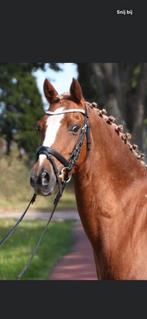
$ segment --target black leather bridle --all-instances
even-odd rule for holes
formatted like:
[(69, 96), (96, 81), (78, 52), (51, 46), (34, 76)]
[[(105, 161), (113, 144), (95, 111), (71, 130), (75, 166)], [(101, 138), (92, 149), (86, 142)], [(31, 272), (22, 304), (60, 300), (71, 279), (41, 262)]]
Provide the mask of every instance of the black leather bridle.
[[(47, 158), (50, 162), (53, 168), (56, 178), (60, 194), (62, 191), (62, 184), (65, 183), (69, 182), (69, 181), (71, 177), (70, 173), (76, 164), (77, 161), (83, 144), (84, 138), (86, 135), (87, 145), (87, 152), (89, 152), (90, 148), (91, 141), (90, 140), (90, 130), (88, 116), (87, 110), (86, 108), (84, 109), (72, 109), (60, 111), (52, 112), (48, 111), (45, 113), (49, 116), (59, 115), (62, 114), (79, 112), (80, 113), (84, 116), (84, 124), (80, 131), (79, 137), (70, 157), (68, 161), (62, 154), (61, 154), (55, 149), (45, 146), (41, 146), (37, 149), (36, 156), (36, 161), (37, 161), (40, 155), (46, 155)], [(54, 160), (55, 157), (63, 166), (62, 170), (60, 172), (58, 169)]]

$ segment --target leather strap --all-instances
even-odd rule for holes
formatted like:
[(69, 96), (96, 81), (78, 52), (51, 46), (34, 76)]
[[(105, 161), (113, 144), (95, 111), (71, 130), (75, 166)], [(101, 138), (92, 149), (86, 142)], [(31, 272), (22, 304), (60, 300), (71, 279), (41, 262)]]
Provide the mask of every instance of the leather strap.
[(50, 159), (50, 155), (54, 156), (56, 159), (64, 165), (64, 167), (68, 167), (69, 163), (59, 152), (54, 149), (53, 149), (49, 147), (44, 146), (40, 146), (37, 150), (36, 156), (36, 160), (38, 160), (39, 156), (39, 155), (43, 154), (47, 156), (48, 159)]
[(58, 109), (55, 111), (54, 112), (50, 111), (46, 111), (46, 114), (49, 115), (58, 115), (70, 113), (77, 113), (77, 112), (85, 115), (85, 110), (83, 109), (78, 108), (80, 109), (69, 109), (61, 111), (58, 111)]

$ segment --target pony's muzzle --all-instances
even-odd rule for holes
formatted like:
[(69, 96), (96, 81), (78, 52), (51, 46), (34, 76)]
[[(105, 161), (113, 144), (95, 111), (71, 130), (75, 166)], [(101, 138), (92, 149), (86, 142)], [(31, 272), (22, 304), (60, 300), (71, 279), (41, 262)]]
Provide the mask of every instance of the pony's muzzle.
[(35, 192), (41, 195), (48, 195), (54, 190), (56, 182), (56, 179), (54, 173), (53, 174), (51, 170), (50, 172), (44, 169), (42, 169), (39, 175), (37, 175), (32, 171), (30, 178), (30, 183), (33, 188), (34, 188)]

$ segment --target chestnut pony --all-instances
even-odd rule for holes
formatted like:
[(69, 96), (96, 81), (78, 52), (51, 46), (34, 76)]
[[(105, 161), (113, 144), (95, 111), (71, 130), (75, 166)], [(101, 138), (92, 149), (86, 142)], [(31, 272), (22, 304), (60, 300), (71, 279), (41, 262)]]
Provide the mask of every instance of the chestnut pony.
[[(51, 147), (68, 160), (78, 140), (81, 128), (83, 127), (85, 117), (84, 115), (85, 109), (88, 114), (88, 119), (90, 127), (90, 139), (91, 145), (89, 153), (87, 150), (87, 139), (85, 135), (76, 164), (72, 170), (74, 181), (77, 206), (83, 226), (92, 246), (94, 254), (98, 279), (147, 279), (147, 172), (146, 167), (142, 159), (143, 155), (138, 152), (137, 146), (130, 143), (130, 135), (123, 133), (122, 126), (115, 124), (115, 119), (111, 116), (107, 116), (105, 110), (101, 110), (93, 103), (91, 104), (84, 100), (81, 87), (78, 81), (73, 79), (69, 94), (58, 95), (51, 83), (46, 79), (44, 83), (44, 93), (50, 105), (48, 113), (38, 123), (42, 140), (42, 145), (46, 147)], [(45, 154), (40, 154), (32, 170), (31, 177), (31, 183), (37, 193), (45, 196), (51, 194), (55, 189), (57, 183), (53, 168)], [(55, 157), (54, 159), (60, 172), (63, 166)]]

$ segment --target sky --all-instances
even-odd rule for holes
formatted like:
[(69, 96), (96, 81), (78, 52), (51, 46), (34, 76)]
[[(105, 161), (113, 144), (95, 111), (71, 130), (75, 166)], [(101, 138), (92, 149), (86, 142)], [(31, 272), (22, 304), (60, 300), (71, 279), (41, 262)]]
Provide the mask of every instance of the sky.
[(58, 71), (58, 72), (51, 70), (48, 67), (46, 71), (38, 70), (35, 72), (34, 73), (34, 74), (36, 78), (38, 87), (40, 92), (42, 96), (43, 101), (45, 108), (49, 105), (48, 104), (44, 95), (43, 90), (43, 85), (45, 78), (48, 78), (52, 83), (59, 94), (66, 92), (68, 92), (72, 81), (72, 77), (77, 78), (78, 76), (76, 64), (72, 63), (59, 63), (59, 65), (62, 69), (62, 71)]

